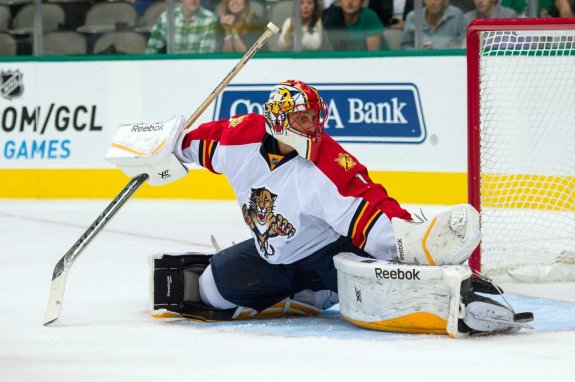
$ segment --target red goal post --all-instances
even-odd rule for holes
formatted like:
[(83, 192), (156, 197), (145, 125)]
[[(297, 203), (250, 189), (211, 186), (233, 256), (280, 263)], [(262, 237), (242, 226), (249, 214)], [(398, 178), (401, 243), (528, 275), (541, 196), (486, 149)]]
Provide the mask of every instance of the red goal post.
[(468, 201), (481, 212), (482, 244), (469, 260), (471, 268), (494, 277), (505, 275), (525, 281), (575, 280), (575, 18), (483, 19), (471, 22), (467, 34), (468, 107)]

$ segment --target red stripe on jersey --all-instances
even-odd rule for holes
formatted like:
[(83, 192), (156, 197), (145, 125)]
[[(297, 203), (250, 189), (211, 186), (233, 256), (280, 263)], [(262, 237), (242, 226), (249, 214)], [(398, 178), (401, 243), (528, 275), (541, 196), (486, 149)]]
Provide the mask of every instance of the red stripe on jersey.
[(198, 145), (198, 161), (200, 166), (205, 167), (205, 158), (204, 153), (205, 141), (201, 140)]
[(186, 133), (182, 143), (182, 150), (190, 148), (194, 142), (198, 142), (198, 164), (212, 172), (216, 173), (211, 162), (217, 147), (223, 145), (238, 145), (262, 142), (265, 132), (265, 118), (258, 114), (248, 114), (246, 115), (238, 115), (228, 119), (215, 121), (202, 124)]
[(200, 165), (204, 167), (214, 173), (218, 173), (214, 169), (212, 165), (212, 157), (214, 153), (217, 146), (217, 141), (201, 141), (200, 144), (199, 151)]
[(249, 114), (235, 116), (229, 119), (215, 121), (202, 124), (187, 132), (182, 144), (182, 149), (189, 148), (193, 141), (215, 141), (222, 145), (237, 145), (261, 142), (266, 131), (265, 124), (265, 119), (262, 115), (256, 114)]
[[(360, 198), (368, 202), (375, 208), (382, 212), (390, 219), (396, 217), (407, 220), (411, 220), (411, 216), (406, 210), (401, 207), (397, 201), (389, 196), (385, 188), (380, 184), (374, 183), (370, 178), (366, 167), (359, 162), (356, 158), (345, 150), (327, 134), (323, 134), (321, 143), (319, 149), (318, 158), (315, 163), (318, 168), (328, 177), (337, 188), (339, 192), (342, 196), (348, 196)], [(345, 161), (339, 160), (345, 157)]]
[(364, 238), (363, 241), (357, 246), (361, 249), (365, 249), (365, 247), (369, 233), (379, 218), (383, 213), (382, 212), (378, 210), (369, 220), (365, 226), (363, 230), (363, 234)]
[(376, 206), (368, 202), (362, 202), (358, 208), (359, 212), (355, 215), (353, 220), (350, 225), (350, 237), (355, 246), (361, 249), (363, 249), (367, 240), (368, 233), (382, 213)]

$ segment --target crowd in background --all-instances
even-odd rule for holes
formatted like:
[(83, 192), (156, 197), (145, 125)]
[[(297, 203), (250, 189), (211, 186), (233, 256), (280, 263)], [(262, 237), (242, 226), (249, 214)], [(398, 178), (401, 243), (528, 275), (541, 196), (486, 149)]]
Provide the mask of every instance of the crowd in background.
[[(44, 0), (42, 4), (42, 33), (34, 32), (34, 6), (31, 0), (0, 0), (0, 55), (24, 55), (31, 54), (48, 55), (145, 53), (149, 54), (184, 53), (244, 52), (257, 40), (271, 20), (281, 27), (280, 33), (270, 40), (265, 49), (272, 51), (347, 51), (409, 50), (416, 48), (415, 38), (417, 23), (413, 0), (299, 0), (299, 9), (294, 8), (294, 0), (185, 0), (169, 2), (162, 0)], [(465, 49), (466, 28), (472, 20), (478, 18), (502, 18), (525, 17), (529, 8), (527, 0), (436, 0), (423, 0), (421, 23), (423, 41), (419, 49)], [(575, 0), (538, 0), (537, 17), (569, 17), (573, 15)]]

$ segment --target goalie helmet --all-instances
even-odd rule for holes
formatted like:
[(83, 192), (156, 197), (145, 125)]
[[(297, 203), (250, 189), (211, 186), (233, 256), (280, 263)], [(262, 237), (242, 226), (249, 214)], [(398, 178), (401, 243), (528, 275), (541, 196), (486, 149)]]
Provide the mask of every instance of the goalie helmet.
[[(294, 148), (300, 156), (312, 161), (316, 160), (321, 138), (328, 115), (328, 107), (322, 99), (316, 89), (300, 81), (288, 80), (277, 85), (272, 89), (269, 99), (265, 106), (265, 116), (267, 132), (279, 141)], [(302, 114), (309, 111), (314, 111), (313, 115), (309, 115), (310, 119), (306, 119), (309, 113)], [(291, 114), (292, 126), (287, 114)], [(300, 124), (301, 119), (306, 124)]]

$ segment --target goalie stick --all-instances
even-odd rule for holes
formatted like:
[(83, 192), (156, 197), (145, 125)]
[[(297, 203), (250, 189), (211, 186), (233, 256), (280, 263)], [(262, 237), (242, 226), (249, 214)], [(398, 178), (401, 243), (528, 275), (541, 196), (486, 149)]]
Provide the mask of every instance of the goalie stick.
[[(58, 262), (53, 271), (49, 298), (44, 320), (44, 326), (49, 326), (59, 319), (62, 307), (67, 276), (73, 264), (88, 245), (126, 202), (148, 178), (148, 174), (140, 174), (132, 179), (68, 251)], [(199, 117), (247, 63), (263, 46), (271, 36), (279, 31), (278, 27), (270, 22), (264, 32), (231, 70), (183, 125), (183, 129), (189, 128)]]

